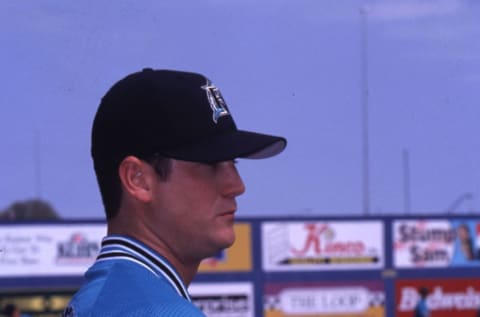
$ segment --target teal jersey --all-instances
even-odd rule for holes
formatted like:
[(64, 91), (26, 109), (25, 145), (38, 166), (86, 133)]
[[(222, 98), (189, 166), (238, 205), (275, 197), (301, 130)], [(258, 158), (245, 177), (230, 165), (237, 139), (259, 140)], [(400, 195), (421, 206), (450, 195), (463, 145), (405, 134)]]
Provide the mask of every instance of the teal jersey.
[(129, 237), (114, 235), (103, 238), (102, 247), (96, 261), (85, 274), (86, 282), (70, 301), (63, 314), (64, 317), (92, 317), (101, 316), (105, 317), (114, 316), (134, 317), (147, 316), (196, 316), (206, 317), (191, 301), (189, 294), (178, 273), (166, 259), (142, 243)]

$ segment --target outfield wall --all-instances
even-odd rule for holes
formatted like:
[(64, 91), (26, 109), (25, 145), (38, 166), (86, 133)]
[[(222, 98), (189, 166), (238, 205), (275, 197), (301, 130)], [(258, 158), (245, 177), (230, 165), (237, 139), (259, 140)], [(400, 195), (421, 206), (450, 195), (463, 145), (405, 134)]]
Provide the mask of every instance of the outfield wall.
[[(290, 217), (240, 218), (235, 225), (237, 239), (233, 246), (214, 257), (202, 262), (197, 277), (189, 288), (195, 303), (211, 317), (251, 317), (256, 316), (275, 317), (326, 316), (347, 317), (412, 316), (412, 311), (418, 299), (417, 288), (424, 286), (431, 290), (428, 301), (433, 317), (450, 316), (474, 317), (480, 306), (480, 217), (468, 216), (427, 216), (412, 215), (407, 217), (390, 217), (294, 218)], [(82, 284), (82, 274), (94, 260), (106, 231), (105, 223), (100, 221), (64, 221), (60, 222), (29, 224), (19, 223), (0, 224), (0, 305), (10, 301), (18, 303), (33, 315), (41, 311), (57, 314), (69, 297)]]

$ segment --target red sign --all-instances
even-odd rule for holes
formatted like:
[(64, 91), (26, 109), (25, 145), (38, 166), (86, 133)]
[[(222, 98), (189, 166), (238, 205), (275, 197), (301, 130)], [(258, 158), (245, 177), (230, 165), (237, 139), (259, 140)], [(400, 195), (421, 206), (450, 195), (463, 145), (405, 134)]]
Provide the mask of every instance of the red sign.
[(476, 317), (477, 313), (480, 309), (480, 279), (429, 279), (419, 280), (400, 280), (396, 282), (396, 317), (409, 317), (414, 316), (413, 312), (421, 298), (419, 290), (423, 288), (428, 290), (428, 294), (426, 297), (426, 305), (431, 317)]

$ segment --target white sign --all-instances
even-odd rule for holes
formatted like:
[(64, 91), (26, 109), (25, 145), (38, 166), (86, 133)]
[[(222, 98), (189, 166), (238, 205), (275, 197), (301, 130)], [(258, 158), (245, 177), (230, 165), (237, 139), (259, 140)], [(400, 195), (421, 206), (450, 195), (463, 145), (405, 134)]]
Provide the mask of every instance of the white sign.
[(376, 269), (384, 267), (383, 230), (383, 223), (379, 221), (355, 221), (305, 222), (295, 221), (297, 222), (268, 222), (262, 223), (262, 246), (263, 268), (267, 271), (329, 270), (346, 269)]
[(203, 311), (203, 313), (209, 317), (254, 317), (254, 297), (253, 284), (249, 282), (236, 282), (222, 283), (192, 283), (189, 288), (189, 292), (192, 298), (193, 303)]
[(299, 314), (297, 315), (319, 313), (326, 314), (355, 313), (361, 313), (367, 310), (369, 306), (370, 294), (369, 290), (364, 287), (346, 287), (306, 288), (296, 288), (284, 290), (280, 295), (280, 301), (283, 312), (289, 314)]
[(454, 250), (454, 244), (456, 237), (456, 232), (449, 220), (399, 220), (393, 222), (394, 259), (395, 267), (403, 268), (412, 267), (445, 267), (449, 266), (453, 256)]
[(55, 224), (41, 225), (34, 224), (30, 225), (0, 225), (0, 277), (52, 276), (69, 275), (82, 275), (94, 261), (100, 249), (101, 240), (106, 234), (106, 225), (102, 224)]

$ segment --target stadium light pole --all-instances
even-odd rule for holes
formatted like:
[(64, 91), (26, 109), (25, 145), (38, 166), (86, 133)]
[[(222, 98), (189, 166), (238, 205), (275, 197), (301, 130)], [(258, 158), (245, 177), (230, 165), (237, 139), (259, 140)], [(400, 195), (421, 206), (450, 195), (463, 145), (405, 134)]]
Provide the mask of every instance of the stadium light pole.
[(362, 184), (363, 198), (363, 211), (364, 215), (370, 215), (370, 173), (369, 150), (369, 133), (368, 129), (369, 123), (368, 105), (369, 99), (368, 70), (368, 39), (367, 35), (368, 9), (366, 6), (361, 6), (359, 10), (361, 18), (361, 91), (362, 125), (362, 168), (363, 180)]
[(410, 179), (411, 181), (410, 174), (410, 157), (409, 152), (407, 149), (403, 149), (402, 153), (403, 173), (403, 181), (404, 203), (404, 213), (407, 214), (411, 212), (411, 198)]
[(41, 153), (40, 142), (40, 133), (37, 127), (35, 127), (34, 130), (34, 154), (33, 152), (34, 174), (35, 194), (36, 198), (40, 199), (42, 195), (42, 185), (41, 162), (41, 158), (40, 151)]
[(470, 192), (466, 192), (457, 197), (450, 205), (447, 209), (445, 213), (450, 215), (454, 213), (456, 210), (464, 201), (471, 200), (473, 199), (473, 194)]

